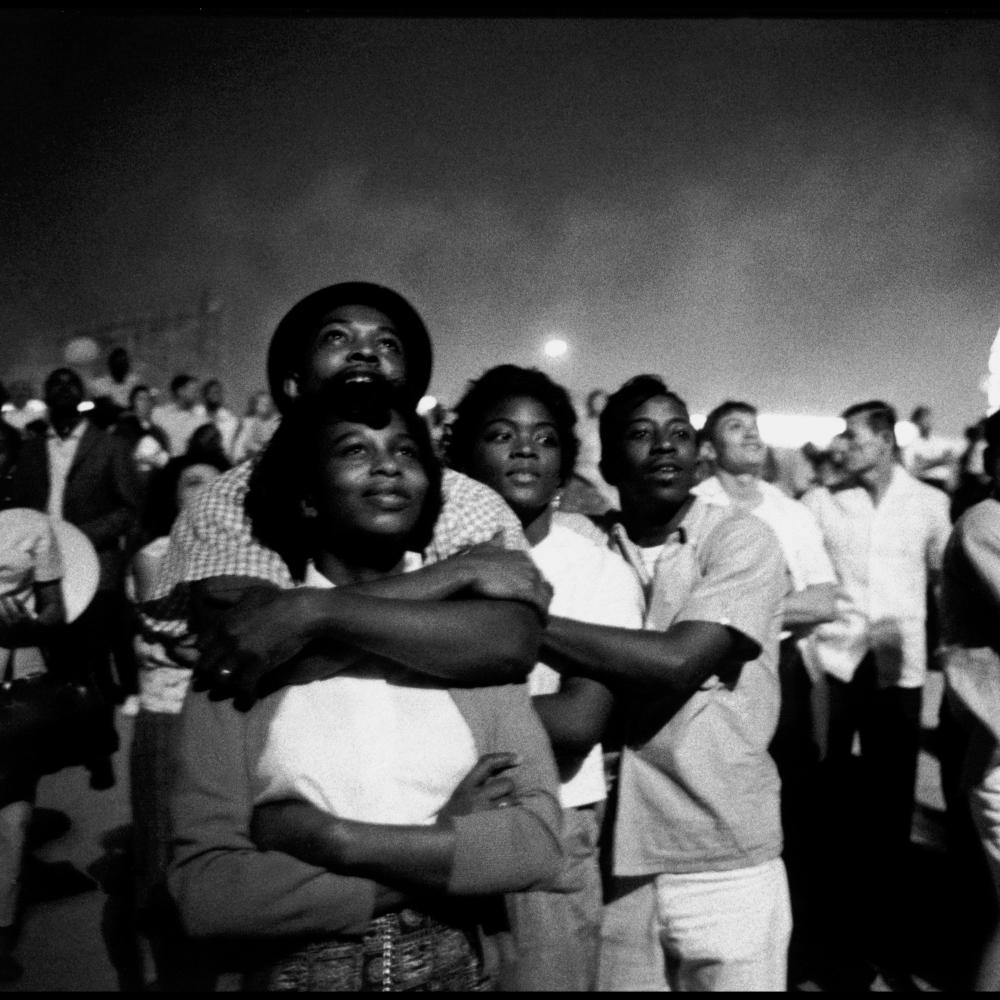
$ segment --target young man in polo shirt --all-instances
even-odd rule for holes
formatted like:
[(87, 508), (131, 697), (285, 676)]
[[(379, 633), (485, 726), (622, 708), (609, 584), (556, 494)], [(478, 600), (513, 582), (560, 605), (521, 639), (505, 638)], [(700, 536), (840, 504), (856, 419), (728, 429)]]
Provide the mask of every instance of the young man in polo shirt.
[(543, 639), (542, 659), (554, 666), (567, 665), (612, 687), (620, 698), (625, 734), (612, 846), (612, 891), (605, 906), (599, 986), (601, 990), (784, 990), (791, 919), (782, 852), (778, 774), (768, 749), (779, 715), (777, 657), (786, 571), (777, 540), (765, 523), (739, 510), (709, 505), (692, 494), (698, 446), (685, 404), (654, 375), (631, 379), (611, 397), (601, 416), (602, 473), (619, 491), (622, 509), (603, 521), (610, 541), (638, 574), (646, 595), (645, 629), (633, 631), (551, 619)]

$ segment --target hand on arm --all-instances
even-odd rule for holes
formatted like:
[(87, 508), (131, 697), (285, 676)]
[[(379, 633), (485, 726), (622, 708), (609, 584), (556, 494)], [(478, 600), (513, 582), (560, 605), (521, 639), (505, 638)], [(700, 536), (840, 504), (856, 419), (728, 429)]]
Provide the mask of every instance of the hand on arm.
[(403, 891), (446, 891), (455, 849), (453, 817), (509, 806), (514, 800), (514, 782), (502, 774), (519, 763), (515, 754), (495, 753), (482, 756), (456, 789), (440, 813), (435, 826), (409, 826), (368, 823), (337, 818), (304, 801), (289, 800), (261, 805), (254, 810), (251, 828), (253, 840), (262, 850), (278, 850), (309, 863), (340, 874), (367, 877)]

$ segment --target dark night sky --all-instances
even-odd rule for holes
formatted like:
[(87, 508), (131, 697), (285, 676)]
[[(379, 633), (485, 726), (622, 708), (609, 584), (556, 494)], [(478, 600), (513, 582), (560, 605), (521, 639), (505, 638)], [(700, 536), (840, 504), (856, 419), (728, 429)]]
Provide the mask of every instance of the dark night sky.
[(468, 378), (500, 360), (539, 364), (542, 339), (557, 331), (572, 344), (571, 357), (551, 370), (578, 392), (645, 370), (659, 371), (699, 410), (735, 394), (768, 410), (826, 414), (864, 397), (886, 396), (904, 411), (925, 400), (938, 410), (940, 430), (954, 434), (984, 409), (978, 386), (1000, 317), (1000, 21), (746, 20), (435, 20), (153, 16), (125, 18), (5, 13), (0, 47), (6, 71), (0, 267), (4, 280), (0, 365), (9, 368), (30, 348), (49, 365), (58, 362), (57, 339), (67, 327), (194, 303), (207, 287), (226, 305), (228, 380), (234, 402), (262, 382), (263, 350), (278, 318), (299, 296), (332, 281), (358, 277), (388, 283), (410, 297), (427, 319), (438, 346), (434, 391), (453, 399)]

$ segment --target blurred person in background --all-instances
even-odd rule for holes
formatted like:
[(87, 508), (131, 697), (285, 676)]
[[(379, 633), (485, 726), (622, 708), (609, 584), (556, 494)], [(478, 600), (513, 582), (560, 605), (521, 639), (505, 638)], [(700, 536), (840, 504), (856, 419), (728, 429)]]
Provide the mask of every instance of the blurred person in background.
[(151, 389), (143, 384), (138, 384), (132, 390), (129, 397), (129, 408), (118, 417), (113, 433), (127, 441), (133, 448), (133, 459), (143, 484), (147, 481), (150, 473), (166, 464), (170, 457), (170, 443), (166, 432), (152, 421), (153, 397)]
[(248, 403), (247, 413), (241, 422), (233, 444), (233, 461), (237, 463), (260, 454), (280, 423), (281, 416), (274, 404), (271, 394), (265, 390), (254, 392)]
[(918, 436), (902, 450), (903, 464), (912, 475), (922, 482), (950, 494), (955, 487), (958, 456), (948, 442), (933, 433), (933, 412), (928, 406), (920, 405), (913, 410), (910, 420), (918, 429)]
[[(847, 450), (845, 470), (857, 485), (836, 488), (818, 487), (805, 494), (802, 501), (816, 516), (841, 586), (836, 621), (818, 626), (802, 644), (803, 655), (813, 677), (825, 679), (829, 708), (826, 760), (828, 827), (839, 849), (831, 859), (830, 927), (837, 953), (837, 971), (847, 987), (867, 988), (879, 974), (890, 979), (905, 969), (910, 893), (908, 860), (921, 729), (922, 692), (928, 668), (927, 637), (928, 589), (935, 584), (950, 526), (947, 495), (916, 480), (898, 462), (895, 409), (881, 400), (855, 404), (843, 412)], [(856, 763), (852, 745), (860, 738), (861, 758)]]
[[(132, 622), (124, 596), (124, 574), (138, 523), (141, 492), (130, 448), (125, 440), (97, 429), (79, 411), (83, 398), (83, 382), (73, 369), (61, 368), (51, 372), (44, 385), (50, 423), (45, 437), (26, 441), (13, 478), (13, 500), (20, 506), (30, 507), (68, 521), (84, 531), (97, 553), (102, 573), (98, 593), (86, 611), (71, 627), (81, 658), (86, 660), (103, 695), (113, 704), (137, 693), (137, 681), (132, 643)], [(105, 788), (114, 782), (108, 762), (93, 779)], [(112, 670), (112, 653), (118, 676), (117, 681)]]
[(132, 368), (128, 352), (124, 347), (119, 346), (112, 349), (107, 358), (107, 374), (92, 379), (88, 387), (90, 396), (94, 401), (107, 400), (121, 413), (130, 406), (132, 393), (136, 386), (140, 384), (140, 377)]
[(224, 404), (224, 390), (220, 381), (216, 377), (206, 381), (202, 387), (202, 400), (208, 420), (218, 428), (224, 453), (229, 460), (233, 460), (235, 439), (239, 428), (240, 421)]
[(175, 457), (185, 452), (191, 434), (207, 420), (205, 407), (199, 402), (199, 384), (196, 378), (188, 374), (178, 374), (172, 380), (170, 386), (171, 400), (153, 409), (151, 418), (166, 434), (170, 443), (170, 456)]
[(29, 428), (39, 428), (39, 422), (44, 422), (47, 414), (46, 406), (42, 401), (35, 398), (32, 384), (28, 381), (19, 379), (11, 382), (9, 386), (9, 399), (3, 406), (2, 417), (5, 422), (24, 434), (29, 433)]
[[(137, 642), (139, 674), (139, 705), (130, 757), (130, 790), (133, 821), (133, 859), (134, 897), (124, 902), (125, 910), (134, 916), (125, 925), (139, 929), (149, 943), (159, 991), (211, 987), (214, 977), (199, 970), (198, 958), (185, 941), (166, 896), (165, 879), (171, 833), (166, 796), (175, 772), (169, 750), (176, 738), (180, 709), (189, 673), (167, 658), (156, 644), (141, 642)], [(231, 466), (221, 453), (208, 456), (191, 451), (170, 461), (152, 475), (148, 499), (143, 514), (142, 534), (145, 544), (135, 553), (130, 570), (131, 597), (138, 603), (148, 599), (167, 550), (170, 531), (177, 516), (205, 488)], [(133, 939), (132, 976), (140, 977), (143, 964), (137, 941)], [(145, 984), (138, 979), (132, 985), (139, 990)]]
[(815, 874), (821, 859), (817, 843), (822, 830), (817, 821), (819, 746), (815, 737), (812, 707), (812, 683), (797, 645), (816, 625), (834, 619), (837, 578), (824, 546), (823, 536), (810, 510), (764, 479), (767, 452), (758, 430), (756, 408), (745, 402), (729, 400), (710, 411), (701, 430), (702, 449), (716, 471), (691, 491), (711, 505), (743, 509), (767, 523), (778, 537), (788, 573), (779, 661), (781, 708), (778, 725), (770, 750), (780, 773), (784, 853), (793, 907), (793, 930), (790, 956), (792, 983), (805, 979), (816, 932), (815, 908), (821, 904), (816, 897)]
[[(37, 647), (52, 639), (66, 620), (60, 584), (64, 572), (59, 549), (47, 515), (25, 508), (12, 508), (0, 503), (0, 673), (6, 670), (9, 657), (14, 657), (14, 677), (25, 677), (45, 670), (44, 663)], [(14, 955), (23, 856), (39, 776), (15, 761), (0, 761), (0, 983), (15, 981), (24, 972)], [(6, 478), (17, 461), (21, 447), (20, 435), (13, 428), (0, 425), (0, 478)]]

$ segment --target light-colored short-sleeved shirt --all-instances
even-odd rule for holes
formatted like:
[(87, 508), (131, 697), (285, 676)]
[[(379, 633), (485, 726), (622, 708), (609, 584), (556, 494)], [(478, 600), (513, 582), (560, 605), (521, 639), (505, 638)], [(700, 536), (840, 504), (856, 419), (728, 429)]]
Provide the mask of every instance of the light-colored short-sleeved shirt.
[[(324, 811), (343, 818), (374, 823), (431, 825), (459, 783), (478, 761), (473, 737), (457, 705), (441, 682), (373, 660), (372, 664), (308, 684), (286, 687), (266, 703), (268, 711), (258, 712), (250, 728), (261, 749), (254, 766), (254, 803), (294, 798), (307, 800)], [(332, 583), (311, 564), (304, 579), (307, 586), (332, 587)], [(419, 568), (420, 556), (410, 553), (407, 568)]]
[(646, 629), (666, 630), (679, 621), (700, 621), (727, 625), (748, 644), (749, 660), (713, 675), (661, 726), (657, 709), (647, 720), (641, 700), (628, 706), (627, 746), (623, 751), (613, 853), (616, 876), (731, 870), (755, 866), (779, 856), (782, 846), (778, 774), (768, 749), (777, 724), (780, 698), (777, 664), (786, 570), (777, 539), (767, 524), (744, 512), (712, 505), (697, 497), (677, 530), (668, 537), (650, 576), (640, 553), (620, 524), (611, 525), (611, 543), (624, 555), (640, 578), (647, 596)]
[[(767, 523), (778, 537), (794, 591), (801, 591), (810, 586), (837, 582), (837, 577), (824, 545), (822, 534), (814, 516), (804, 505), (788, 496), (780, 489), (765, 481), (759, 481), (761, 502), (749, 512)], [(723, 487), (717, 476), (712, 476), (697, 485), (693, 491), (708, 503), (725, 507), (733, 506), (732, 500)]]
[[(642, 627), (644, 607), (641, 589), (633, 572), (618, 554), (585, 538), (570, 528), (557, 522), (552, 525), (550, 533), (530, 550), (534, 562), (553, 588), (553, 598), (549, 610), (551, 614), (593, 624), (637, 629)], [(564, 768), (560, 792), (561, 805), (566, 809), (605, 800), (606, 794), (601, 744), (596, 744), (582, 761), (574, 761), (568, 774)], [(538, 663), (528, 678), (529, 690), (533, 696), (558, 693), (562, 676), (544, 663)]]
[(881, 686), (922, 687), (926, 676), (927, 658), (925, 629), (928, 574), (941, 568), (942, 556), (951, 528), (946, 494), (919, 482), (897, 464), (888, 488), (877, 507), (866, 490), (858, 486), (834, 492), (820, 486), (806, 494), (802, 499), (817, 518), (846, 599), (839, 604), (837, 621), (819, 626), (809, 638), (810, 654), (827, 673), (847, 681), (869, 650), (875, 655)]

